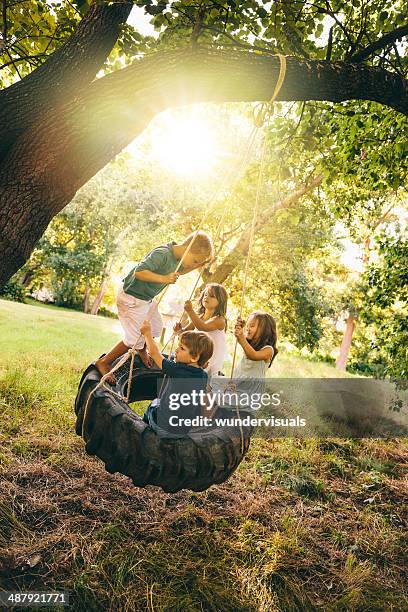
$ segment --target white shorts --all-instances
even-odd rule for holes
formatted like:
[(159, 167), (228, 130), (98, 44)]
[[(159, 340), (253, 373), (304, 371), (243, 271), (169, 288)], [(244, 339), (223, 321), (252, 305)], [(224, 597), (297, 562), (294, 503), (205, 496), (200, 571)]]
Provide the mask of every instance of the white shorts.
[(160, 337), (163, 327), (163, 322), (159, 312), (157, 303), (153, 300), (149, 301), (142, 300), (124, 292), (123, 287), (118, 290), (117, 299), (117, 304), (119, 320), (124, 332), (124, 342), (129, 348), (134, 346), (138, 349), (144, 348), (145, 342), (144, 336), (140, 332), (140, 326), (146, 318), (151, 322), (152, 334), (153, 337)]

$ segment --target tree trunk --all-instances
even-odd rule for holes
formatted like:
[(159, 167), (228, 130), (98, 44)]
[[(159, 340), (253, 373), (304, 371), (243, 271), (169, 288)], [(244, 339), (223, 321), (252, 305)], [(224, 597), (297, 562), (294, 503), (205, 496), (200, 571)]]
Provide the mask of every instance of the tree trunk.
[(353, 313), (349, 312), (348, 319), (347, 317), (346, 327), (341, 345), (339, 355), (336, 362), (336, 369), (343, 371), (345, 371), (347, 365), (348, 357), (352, 342), (352, 339), (355, 328), (357, 318)]
[[(340, 349), (339, 357), (336, 362), (336, 369), (345, 371), (347, 365), (348, 357), (352, 342), (352, 339), (357, 319), (357, 313), (349, 313), (345, 331)], [(363, 245), (363, 257), (362, 257), (364, 268), (368, 266), (370, 262), (371, 246), (371, 242), (372, 236), (377, 228), (384, 222), (394, 207), (395, 203), (392, 203), (385, 213), (380, 217), (371, 229), (371, 234), (368, 234), (364, 240)]]
[[(103, 278), (97, 295), (93, 303), (91, 310), (91, 315), (97, 315), (99, 309), (106, 292), (114, 261), (114, 256), (113, 254), (106, 265), (103, 275)], [(118, 238), (118, 243), (121, 237), (123, 237), (127, 230), (123, 230)]]
[[(224, 102), (269, 100), (278, 77), (280, 64), (276, 56), (229, 50), (188, 49), (161, 51), (134, 62), (131, 66), (91, 82), (109, 52), (133, 4), (126, 2), (116, 2), (110, 5), (99, 3), (93, 5), (70, 39), (41, 66), (19, 82), (0, 93), (0, 244), (1, 262), (0, 285), (4, 284), (25, 262), (50, 221), (72, 198), (77, 190), (136, 137), (156, 114), (171, 106), (205, 101)], [(408, 116), (408, 88), (404, 79), (383, 69), (353, 63), (314, 61), (288, 57), (286, 77), (277, 99), (286, 101), (325, 100), (336, 102), (361, 99), (377, 101)]]
[(105, 276), (102, 281), (99, 290), (91, 308), (90, 314), (95, 315), (97, 315), (99, 309), (104, 297), (107, 290), (109, 278)]
[(90, 290), (90, 286), (88, 281), (86, 284), (84, 297), (83, 308), (83, 312), (85, 313), (89, 313), (89, 306)]
[(25, 273), (21, 281), (21, 285), (26, 289), (28, 288), (35, 275), (35, 270), (31, 269), (28, 269)]

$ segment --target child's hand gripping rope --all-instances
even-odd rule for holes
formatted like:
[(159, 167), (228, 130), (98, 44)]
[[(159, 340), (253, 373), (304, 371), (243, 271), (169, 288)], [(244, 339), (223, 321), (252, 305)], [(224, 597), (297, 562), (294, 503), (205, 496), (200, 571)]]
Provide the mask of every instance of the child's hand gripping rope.
[(238, 317), (236, 324), (235, 323), (234, 334), (235, 336), (238, 340), (244, 337), (244, 330), (245, 322), (242, 318)]
[(193, 305), (191, 300), (186, 300), (184, 304), (184, 310), (188, 313), (194, 312), (193, 311)]
[(172, 284), (176, 283), (180, 275), (178, 272), (173, 272), (168, 274), (163, 278), (167, 279), (165, 280), (166, 284)]

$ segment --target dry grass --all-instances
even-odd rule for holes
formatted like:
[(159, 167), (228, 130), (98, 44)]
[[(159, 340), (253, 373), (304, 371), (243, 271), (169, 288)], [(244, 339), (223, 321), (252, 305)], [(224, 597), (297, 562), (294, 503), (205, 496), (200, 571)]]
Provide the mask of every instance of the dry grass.
[(102, 610), (236, 611), (347, 610), (408, 610), (406, 554), (407, 546), (407, 484), (408, 446), (402, 441), (352, 440), (253, 440), (249, 454), (230, 480), (203, 493), (181, 492), (172, 496), (154, 488), (136, 489), (124, 476), (107, 474), (98, 460), (85, 456), (81, 440), (74, 435), (72, 402), (80, 372), (93, 343), (107, 340), (95, 337), (95, 318), (86, 332), (87, 318), (83, 318), (83, 341), (76, 350), (66, 328), (57, 344), (51, 333), (48, 348), (41, 357), (26, 342), (24, 320), (18, 321), (23, 349), (17, 361), (2, 351), (0, 364), (4, 371), (0, 389), (2, 419), (0, 423), (0, 588), (10, 590), (70, 590), (72, 609), (82, 611)]
[[(406, 486), (403, 482), (403, 468), (407, 458), (406, 448), (397, 443), (374, 442), (346, 443), (332, 441), (333, 448), (327, 449), (324, 443), (292, 441), (265, 442), (258, 440), (232, 480), (202, 493), (166, 494), (153, 488), (135, 489), (125, 477), (107, 475), (98, 461), (84, 456), (77, 442), (62, 465), (53, 465), (48, 457), (14, 460), (1, 476), (0, 519), (2, 552), (0, 556), (0, 586), (9, 589), (65, 589), (71, 592), (75, 610), (311, 610), (405, 610), (408, 604), (406, 574), (402, 559), (406, 550)], [(288, 487), (284, 474), (295, 477), (300, 468), (311, 480), (319, 478), (324, 486), (325, 496), (316, 496), (313, 489)], [(368, 458), (386, 471), (361, 469), (360, 457)], [(336, 460), (345, 460), (345, 472), (339, 477)]]

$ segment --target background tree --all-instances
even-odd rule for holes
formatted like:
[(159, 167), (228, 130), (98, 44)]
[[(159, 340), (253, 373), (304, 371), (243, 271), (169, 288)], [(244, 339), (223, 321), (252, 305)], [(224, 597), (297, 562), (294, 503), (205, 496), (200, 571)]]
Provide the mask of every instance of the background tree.
[(23, 285), (31, 290), (46, 288), (50, 291), (56, 304), (77, 308), (81, 307), (87, 312), (97, 313), (106, 292), (112, 273), (119, 273), (126, 260), (127, 251), (137, 249), (138, 253), (143, 253), (149, 233), (155, 233), (162, 224), (166, 204), (159, 201), (153, 190), (149, 187), (149, 177), (143, 172), (134, 173), (134, 165), (127, 155), (108, 166), (79, 191), (71, 204), (55, 217), (19, 276)]
[(389, 377), (406, 380), (408, 369), (408, 353), (407, 348), (408, 326), (407, 314), (408, 308), (408, 244), (406, 238), (398, 232), (388, 236), (384, 231), (376, 240), (376, 259), (369, 267), (363, 276), (360, 288), (360, 298), (361, 302), (360, 313), (361, 318), (366, 327), (364, 335), (352, 354), (354, 358), (354, 367), (358, 370), (373, 373), (380, 377)]

